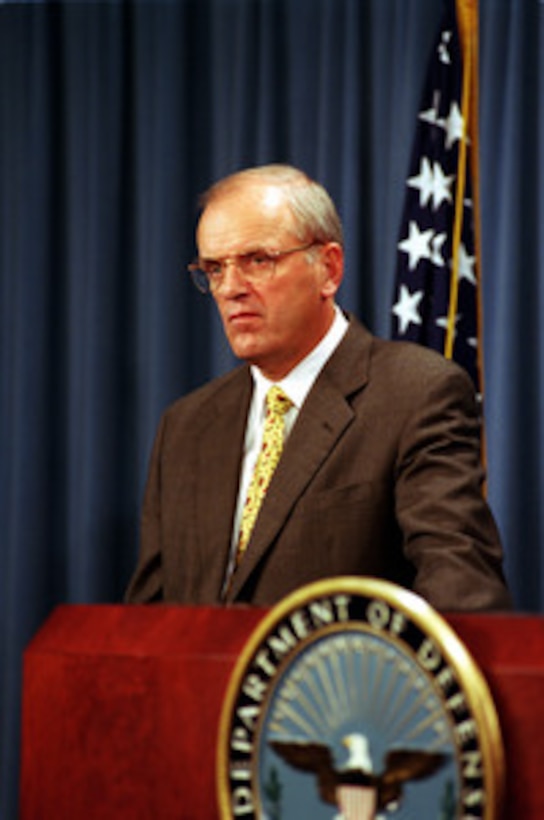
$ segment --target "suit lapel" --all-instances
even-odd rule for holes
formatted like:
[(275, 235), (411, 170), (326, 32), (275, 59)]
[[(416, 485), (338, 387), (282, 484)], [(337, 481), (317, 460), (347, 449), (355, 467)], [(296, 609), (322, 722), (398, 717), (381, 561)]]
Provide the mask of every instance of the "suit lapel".
[(241, 369), (234, 379), (213, 397), (202, 416), (200, 429), (202, 433), (197, 442), (199, 448), (195, 473), (196, 489), (196, 528), (201, 571), (206, 580), (206, 586), (213, 598), (218, 599), (223, 582), (230, 545), (234, 511), (236, 502), (247, 415), (253, 385), (248, 369)]
[(344, 339), (323, 370), (307, 398), (289, 438), (261, 509), (245, 555), (234, 577), (229, 599), (235, 599), (259, 562), (269, 548), (283, 526), (290, 512), (333, 449), (336, 443), (353, 418), (353, 410), (349, 398), (366, 384), (368, 377), (371, 336), (362, 326), (353, 322)]

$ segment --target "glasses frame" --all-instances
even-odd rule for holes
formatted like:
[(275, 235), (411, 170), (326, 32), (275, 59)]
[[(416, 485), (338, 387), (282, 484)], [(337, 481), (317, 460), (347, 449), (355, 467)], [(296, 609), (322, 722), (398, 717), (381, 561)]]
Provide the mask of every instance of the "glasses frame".
[[(193, 283), (200, 292), (206, 294), (215, 292), (222, 285), (228, 264), (234, 265), (239, 273), (246, 279), (251, 282), (270, 277), (275, 271), (277, 262), (283, 258), (295, 253), (304, 251), (322, 243), (315, 239), (305, 244), (282, 250), (270, 250), (260, 249), (246, 253), (236, 254), (224, 257), (217, 260), (204, 260), (198, 257), (186, 267), (192, 278)], [(270, 268), (265, 274), (251, 275), (244, 272), (241, 260), (260, 255), (266, 257), (270, 264)], [(210, 261), (219, 267), (219, 272), (215, 274), (208, 273), (202, 265)]]

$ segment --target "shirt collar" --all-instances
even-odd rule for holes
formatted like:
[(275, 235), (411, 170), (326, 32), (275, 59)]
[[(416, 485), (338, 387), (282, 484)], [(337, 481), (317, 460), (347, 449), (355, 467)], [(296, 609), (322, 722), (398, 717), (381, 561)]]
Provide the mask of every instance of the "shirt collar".
[(254, 400), (257, 407), (264, 407), (264, 399), (269, 388), (274, 384), (278, 384), (292, 401), (296, 408), (300, 409), (320, 372), (342, 339), (348, 327), (349, 322), (339, 307), (335, 305), (335, 316), (332, 324), (328, 332), (312, 351), (279, 382), (272, 382), (266, 378), (256, 366), (251, 366), (251, 371), (255, 385)]

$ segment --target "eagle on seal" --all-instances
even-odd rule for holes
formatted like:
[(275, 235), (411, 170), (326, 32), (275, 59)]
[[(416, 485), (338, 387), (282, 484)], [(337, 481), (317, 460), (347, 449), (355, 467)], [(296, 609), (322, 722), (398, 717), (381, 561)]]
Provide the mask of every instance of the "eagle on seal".
[(295, 741), (269, 740), (269, 745), (286, 763), (298, 770), (315, 774), (317, 789), (322, 801), (342, 808), (340, 793), (347, 787), (365, 792), (371, 800), (372, 807), (368, 811), (368, 819), (373, 818), (377, 812), (397, 809), (401, 798), (404, 784), (410, 781), (425, 779), (435, 773), (446, 761), (446, 755), (414, 749), (392, 749), (386, 754), (384, 770), (379, 773), (375, 773), (366, 736), (360, 733), (351, 733), (341, 741), (349, 750), (348, 762), (336, 768), (331, 748), (324, 744), (312, 741)]

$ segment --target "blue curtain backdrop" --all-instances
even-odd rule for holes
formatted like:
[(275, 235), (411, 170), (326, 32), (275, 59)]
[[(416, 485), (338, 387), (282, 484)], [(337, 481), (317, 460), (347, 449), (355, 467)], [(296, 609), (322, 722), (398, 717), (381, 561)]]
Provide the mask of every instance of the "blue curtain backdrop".
[[(282, 160), (301, 166), (324, 183), (336, 199), (347, 227), (348, 276), (340, 300), (380, 335), (388, 336), (397, 238), (415, 119), (428, 55), (441, 14), (438, 0), (186, 0), (130, 3), (129, 2), (0, 3), (0, 818), (16, 818), (22, 651), (55, 604), (119, 601), (136, 559), (139, 506), (152, 437), (162, 408), (172, 399), (233, 365), (211, 303), (191, 288), (183, 266), (192, 257), (197, 194), (217, 177), (248, 164)], [(480, 93), (486, 400), (490, 500), (503, 534), (510, 582), (520, 610), (544, 610), (543, 476), (544, 342), (540, 319), (544, 314), (544, 167), (544, 5), (536, 0), (480, 0)]]

